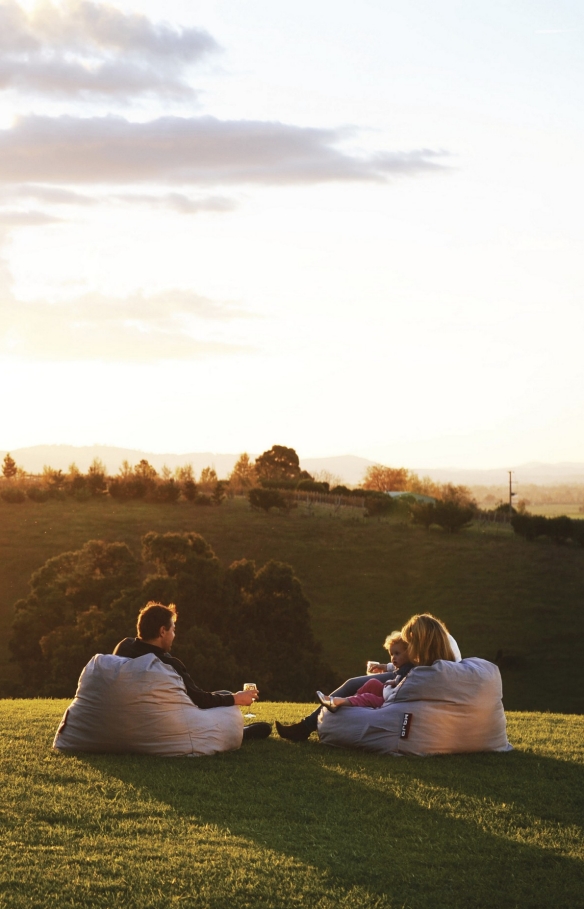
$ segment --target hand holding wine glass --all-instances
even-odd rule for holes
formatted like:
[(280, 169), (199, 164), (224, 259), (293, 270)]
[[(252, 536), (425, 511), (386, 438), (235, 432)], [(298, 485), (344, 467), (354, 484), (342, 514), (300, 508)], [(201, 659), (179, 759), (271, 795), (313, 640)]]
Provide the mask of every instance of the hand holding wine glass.
[[(252, 703), (259, 698), (259, 693), (255, 682), (248, 682), (243, 684), (243, 691), (252, 693)], [(247, 718), (251, 718), (255, 717), (255, 714), (249, 712), (243, 716)]]

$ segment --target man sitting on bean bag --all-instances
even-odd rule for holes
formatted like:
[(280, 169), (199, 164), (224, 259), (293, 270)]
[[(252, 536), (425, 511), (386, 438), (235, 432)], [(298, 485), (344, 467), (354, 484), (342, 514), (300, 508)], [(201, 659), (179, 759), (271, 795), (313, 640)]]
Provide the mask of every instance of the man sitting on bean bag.
[(175, 635), (176, 608), (172, 605), (167, 607), (157, 603), (149, 603), (138, 614), (138, 638), (126, 638), (116, 647), (113, 655), (96, 654), (81, 673), (75, 699), (67, 710), (56, 734), (53, 746), (59, 752), (139, 753), (171, 756), (212, 754), (237, 748), (248, 739), (266, 738), (271, 732), (270, 723), (256, 723), (243, 727), (243, 718), (237, 706), (249, 706), (258, 696), (257, 690), (230, 692), (207, 692), (197, 686), (181, 661), (169, 655)]

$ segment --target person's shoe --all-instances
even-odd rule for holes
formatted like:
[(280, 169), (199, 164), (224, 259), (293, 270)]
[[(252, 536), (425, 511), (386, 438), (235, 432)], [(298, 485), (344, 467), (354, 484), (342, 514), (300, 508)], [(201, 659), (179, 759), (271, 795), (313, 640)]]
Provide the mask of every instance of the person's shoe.
[(322, 692), (318, 691), (316, 693), (317, 697), (322, 705), (328, 710), (333, 713), (337, 711), (341, 705), (335, 705), (333, 697), (324, 695)]
[(271, 724), (266, 722), (256, 722), (244, 726), (243, 733), (243, 742), (258, 739), (265, 739), (270, 736), (272, 729)]
[(309, 737), (312, 730), (308, 728), (304, 720), (302, 720), (296, 723), (288, 725), (284, 725), (277, 721), (275, 723), (277, 731), (280, 737), (294, 741), (306, 741)]

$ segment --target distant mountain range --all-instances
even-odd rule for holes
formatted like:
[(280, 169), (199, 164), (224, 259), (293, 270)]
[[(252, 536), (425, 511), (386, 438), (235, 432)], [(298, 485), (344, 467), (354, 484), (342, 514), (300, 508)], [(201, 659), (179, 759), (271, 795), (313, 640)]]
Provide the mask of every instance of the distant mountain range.
[[(80, 447), (65, 445), (40, 445), (11, 451), (11, 455), (18, 465), (30, 473), (41, 473), (45, 465), (65, 471), (73, 462), (84, 473), (96, 456), (104, 463), (109, 474), (115, 475), (124, 460), (133, 465), (145, 458), (157, 471), (165, 465), (174, 470), (177, 466), (192, 465), (197, 476), (204, 467), (212, 466), (220, 478), (227, 478), (240, 454), (225, 454), (212, 452), (166, 453), (160, 454), (110, 446), (97, 445)], [(497, 469), (431, 468), (409, 468), (420, 476), (428, 476), (438, 482), (449, 482), (471, 486), (480, 485), (500, 485), (508, 482), (508, 470), (512, 469), (514, 484), (550, 485), (564, 483), (584, 483), (584, 463), (565, 462), (553, 464), (533, 463)], [(352, 455), (301, 459), (301, 467), (313, 475), (325, 471), (348, 485), (358, 485), (362, 480), (366, 469), (378, 462)], [(0, 460), (4, 458), (6, 451), (1, 451)], [(258, 453), (250, 453), (250, 457), (255, 458)]]

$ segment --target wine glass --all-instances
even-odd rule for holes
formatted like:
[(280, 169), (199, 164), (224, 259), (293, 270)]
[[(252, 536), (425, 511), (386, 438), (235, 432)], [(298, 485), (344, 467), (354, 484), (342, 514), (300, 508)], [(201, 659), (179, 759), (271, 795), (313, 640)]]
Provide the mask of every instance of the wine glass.
[[(257, 684), (254, 682), (248, 682), (243, 684), (243, 691), (251, 690), (256, 692), (256, 698), (258, 695)], [(255, 718), (256, 714), (249, 712), (244, 715), (245, 718)]]

